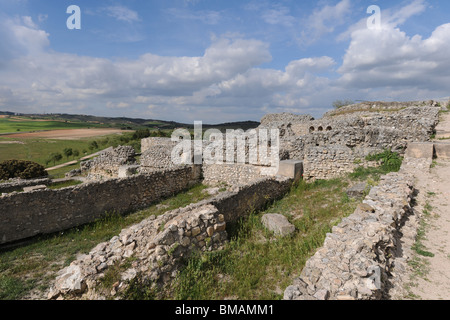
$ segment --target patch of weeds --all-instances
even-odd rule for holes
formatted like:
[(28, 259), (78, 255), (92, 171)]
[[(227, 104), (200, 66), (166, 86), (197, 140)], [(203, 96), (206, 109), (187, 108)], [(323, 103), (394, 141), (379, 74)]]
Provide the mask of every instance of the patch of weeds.
[(8, 276), (0, 276), (0, 300), (17, 300), (23, 297), (23, 296), (27, 291), (27, 284), (22, 280), (16, 277)]
[(159, 295), (159, 291), (156, 284), (149, 281), (143, 280), (142, 276), (139, 273), (136, 277), (131, 280), (126, 290), (121, 294), (121, 298), (125, 300), (156, 300)]
[(134, 257), (130, 257), (121, 263), (116, 262), (116, 263), (111, 266), (109, 266), (103, 277), (100, 280), (101, 287), (105, 289), (110, 290), (112, 289), (114, 284), (121, 280), (121, 273), (122, 273), (131, 267), (132, 262), (137, 258)]
[[(323, 243), (327, 233), (331, 232), (331, 228), (340, 222), (342, 218), (354, 212), (357, 202), (348, 200), (342, 195), (348, 184), (343, 178), (333, 180), (318, 180), (312, 183), (301, 181), (282, 199), (276, 201), (263, 212), (259, 213), (254, 212), (233, 225), (227, 228), (230, 240), (221, 251), (215, 252), (197, 253), (188, 260), (184, 269), (180, 271), (177, 278), (172, 285), (172, 291), (167, 299), (192, 300), (220, 300), (228, 298), (251, 300), (264, 300), (283, 299), (279, 288), (284, 288), (291, 284), (294, 278), (299, 275), (305, 263)], [(269, 213), (279, 213), (285, 215), (296, 228), (296, 232), (288, 237), (275, 237), (273, 233), (264, 228), (260, 218), (264, 212)]]
[(377, 161), (382, 164), (381, 165), (382, 170), (383, 169), (387, 172), (395, 172), (399, 171), (402, 164), (403, 159), (399, 154), (388, 149), (387, 149), (383, 151), (383, 152), (367, 156), (365, 160), (372, 161)]
[[(51, 273), (54, 277), (57, 271), (69, 265), (80, 254), (86, 254), (99, 243), (106, 241), (119, 234), (122, 229), (139, 222), (153, 215), (159, 215), (168, 210), (172, 210), (204, 199), (210, 196), (202, 192), (207, 186), (198, 185), (185, 192), (159, 202), (166, 207), (158, 209), (156, 204), (146, 209), (130, 213), (126, 215), (121, 215), (114, 213), (109, 213), (103, 218), (98, 221), (50, 235), (41, 236), (34, 239), (32, 243), (7, 250), (0, 251), (0, 299), (7, 299), (11, 297), (20, 298), (33, 290), (46, 287), (50, 281), (42, 282), (43, 274)], [(114, 267), (110, 272), (110, 283), (114, 278)]]
[(416, 240), (412, 248), (416, 253), (422, 256), (429, 257), (434, 257), (434, 254), (426, 250), (426, 249), (422, 242), (425, 238), (426, 230), (428, 226), (428, 225), (425, 219), (430, 217), (430, 212), (433, 208), (427, 201), (424, 207), (423, 211), (424, 217), (421, 219), (417, 233)]
[(349, 175), (351, 179), (365, 180), (370, 179), (375, 183), (380, 180), (381, 175), (384, 175), (390, 172), (397, 172), (399, 171), (403, 161), (403, 158), (397, 153), (387, 149), (380, 153), (369, 155), (366, 158), (367, 161), (377, 161), (380, 165), (377, 167), (368, 167), (366, 168), (362, 166), (357, 167), (354, 172)]
[(69, 180), (71, 181), (60, 182), (51, 184), (48, 188), (54, 190), (56, 190), (72, 186), (74, 186), (82, 184), (82, 182), (78, 180)]

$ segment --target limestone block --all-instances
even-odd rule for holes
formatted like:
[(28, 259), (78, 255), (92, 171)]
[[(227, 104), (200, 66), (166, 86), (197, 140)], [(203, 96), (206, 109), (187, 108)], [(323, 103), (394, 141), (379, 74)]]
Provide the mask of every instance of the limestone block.
[(25, 187), (23, 188), (24, 192), (28, 192), (33, 191), (46, 189), (48, 187), (45, 185), (36, 185), (38, 186)]
[(297, 181), (302, 178), (303, 170), (303, 163), (302, 161), (294, 160), (282, 160), (284, 161), (280, 161), (277, 175), (283, 176), (294, 179), (296, 181)]
[(434, 145), (433, 143), (411, 142), (412, 143), (408, 143), (408, 146), (406, 150), (405, 157), (414, 158), (425, 158), (432, 159), (433, 157)]
[(450, 143), (440, 142), (438, 142), (434, 144), (434, 146), (437, 158), (440, 159), (450, 159)]
[(137, 171), (140, 166), (138, 165), (122, 165), (124, 166), (120, 166), (118, 170), (118, 176), (119, 178), (123, 178), (131, 176), (137, 173)]
[(368, 185), (367, 182), (363, 182), (355, 185), (346, 190), (348, 196), (351, 198), (355, 198), (362, 197), (364, 194)]
[(278, 214), (265, 214), (262, 218), (262, 222), (265, 227), (271, 231), (278, 235), (285, 236), (292, 234), (295, 230), (295, 226), (290, 223), (289, 222), (285, 216)]

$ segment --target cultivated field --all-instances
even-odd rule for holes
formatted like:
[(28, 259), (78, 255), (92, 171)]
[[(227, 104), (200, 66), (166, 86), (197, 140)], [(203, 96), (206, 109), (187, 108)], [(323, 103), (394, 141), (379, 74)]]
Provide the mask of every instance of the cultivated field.
[(116, 134), (121, 134), (124, 132), (131, 132), (118, 129), (107, 128), (103, 129), (66, 129), (46, 131), (26, 133), (20, 133), (7, 135), (8, 138), (15, 138), (13, 139), (22, 138), (42, 138), (46, 139), (69, 140), (76, 140), (86, 138), (98, 137), (107, 135)]
[(47, 130), (72, 129), (77, 129), (98, 128), (105, 127), (107, 126), (97, 123), (75, 122), (56, 120), (32, 119), (28, 117), (16, 117), (2, 116), (0, 119), (0, 134), (9, 133), (27, 132)]
[[(33, 161), (45, 166), (50, 167), (74, 160), (80, 160), (80, 158), (111, 146), (123, 145), (132, 142), (130, 137), (132, 130), (122, 130), (118, 128), (111, 128), (106, 125), (98, 123), (75, 121), (66, 121), (37, 119), (33, 119), (26, 117), (0, 116), (0, 162), (13, 159)], [(62, 157), (59, 161), (50, 160), (55, 153), (61, 153)], [(73, 153), (67, 157), (64, 150), (71, 149)]]

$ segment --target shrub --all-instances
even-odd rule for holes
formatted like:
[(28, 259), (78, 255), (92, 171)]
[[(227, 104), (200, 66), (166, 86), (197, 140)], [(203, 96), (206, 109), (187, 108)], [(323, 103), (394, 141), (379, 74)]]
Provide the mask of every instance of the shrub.
[(333, 107), (336, 109), (338, 109), (345, 106), (354, 104), (355, 103), (351, 100), (335, 100), (333, 103)]
[(381, 153), (376, 154), (367, 156), (365, 160), (372, 161), (377, 161), (381, 162), (381, 167), (387, 171), (389, 172), (393, 171), (395, 172), (399, 171), (402, 164), (402, 157), (397, 153), (387, 149)]
[(132, 138), (133, 140), (142, 139), (149, 137), (150, 137), (151, 134), (148, 128), (144, 129), (140, 129), (135, 132), (132, 136)]
[(37, 163), (31, 161), (19, 160), (6, 160), (0, 164), (0, 180), (7, 180), (11, 178), (31, 179), (36, 178), (45, 177), (49, 175), (43, 166)]

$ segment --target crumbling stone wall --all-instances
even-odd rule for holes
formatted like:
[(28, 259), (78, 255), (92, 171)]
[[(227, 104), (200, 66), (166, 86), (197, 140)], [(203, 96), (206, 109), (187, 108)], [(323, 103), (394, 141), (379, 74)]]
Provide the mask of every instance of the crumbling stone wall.
[(286, 288), (284, 295), (284, 300), (365, 300), (382, 299), (388, 296), (391, 281), (395, 281), (394, 267), (400, 270), (401, 262), (394, 259), (398, 256), (399, 244), (399, 232), (406, 218), (412, 214), (411, 204), (414, 191), (414, 176), (406, 172), (399, 173), (391, 173), (382, 177), (378, 186), (372, 188), (369, 194), (352, 215), (343, 219), (339, 225), (333, 227), (332, 233), (327, 234), (324, 244), (306, 263), (299, 278), (295, 279), (292, 285)]
[(6, 243), (38, 235), (60, 231), (94, 221), (102, 217), (106, 214), (115, 212), (120, 214), (146, 207), (162, 198), (170, 196), (188, 188), (201, 181), (201, 169), (196, 166), (189, 166), (170, 171), (161, 171), (146, 175), (138, 175), (126, 178), (117, 178), (104, 181), (93, 181), (76, 186), (55, 190), (50, 189), (10, 194), (0, 197), (0, 244)]
[(93, 180), (99, 180), (107, 178), (118, 178), (119, 168), (124, 165), (131, 165), (136, 163), (135, 156), (135, 150), (130, 146), (119, 146), (116, 148), (111, 148), (111, 149), (101, 153), (100, 155), (92, 160), (89, 160), (81, 163), (81, 169), (82, 173), (87, 173), (87, 178)]
[[(219, 250), (227, 240), (226, 223), (223, 217), (213, 205), (205, 205), (200, 207), (177, 209), (158, 217), (153, 216), (132, 227), (125, 229), (117, 236), (113, 237), (110, 241), (99, 244), (88, 254), (79, 258), (68, 267), (62, 270), (56, 280), (55, 286), (49, 296), (50, 300), (60, 297), (71, 298), (80, 297), (97, 300), (108, 297), (113, 297), (119, 292), (123, 292), (128, 288), (130, 281), (138, 277), (144, 283), (140, 285), (162, 285), (175, 278), (183, 259), (187, 259), (194, 251)], [(118, 276), (116, 285), (111, 288), (101, 288), (101, 279), (109, 268), (122, 264), (131, 256), (134, 262)]]
[(49, 178), (42, 178), (40, 179), (27, 179), (29, 180), (21, 179), (12, 179), (0, 184), (0, 194), (5, 193), (13, 192), (14, 191), (18, 191), (26, 187), (30, 187), (40, 185), (48, 185), (53, 181)]
[(314, 120), (308, 120), (308, 116), (297, 121), (296, 117), (280, 116), (274, 118), (274, 122), (264, 121), (261, 127), (270, 127), (283, 128), (280, 144), (280, 160), (291, 159), (304, 161), (305, 179), (309, 180), (338, 177), (344, 173), (353, 171), (355, 160), (365, 165), (364, 159), (367, 155), (380, 152), (387, 149), (403, 154), (409, 141), (429, 141), (437, 125), (440, 108), (433, 102), (410, 102), (408, 103), (382, 103), (384, 109), (392, 112), (382, 112), (379, 107), (374, 108), (357, 105), (345, 107), (345, 112), (339, 114), (331, 112), (325, 115), (322, 119)]
[[(117, 236), (108, 241), (98, 245), (86, 255), (82, 256), (60, 271), (49, 295), (49, 299), (91, 299), (120, 298), (120, 294), (126, 291), (133, 279), (139, 279), (142, 285), (163, 287), (176, 277), (177, 272), (189, 256), (196, 251), (205, 251), (220, 250), (228, 240), (226, 228), (228, 223), (233, 223), (251, 212), (262, 208), (272, 201), (281, 197), (290, 190), (293, 180), (286, 178), (265, 178), (247, 185), (238, 187), (233, 191), (223, 192), (214, 197), (186, 207), (167, 212), (159, 217), (152, 216), (137, 224), (125, 229)], [(129, 266), (121, 270), (113, 289), (101, 287), (101, 279), (112, 266)], [(133, 261), (130, 265), (126, 261)]]
[(234, 186), (239, 185), (248, 184), (261, 178), (261, 167), (251, 165), (247, 164), (213, 164), (209, 165), (202, 165), (203, 173), (203, 184), (210, 186)]

